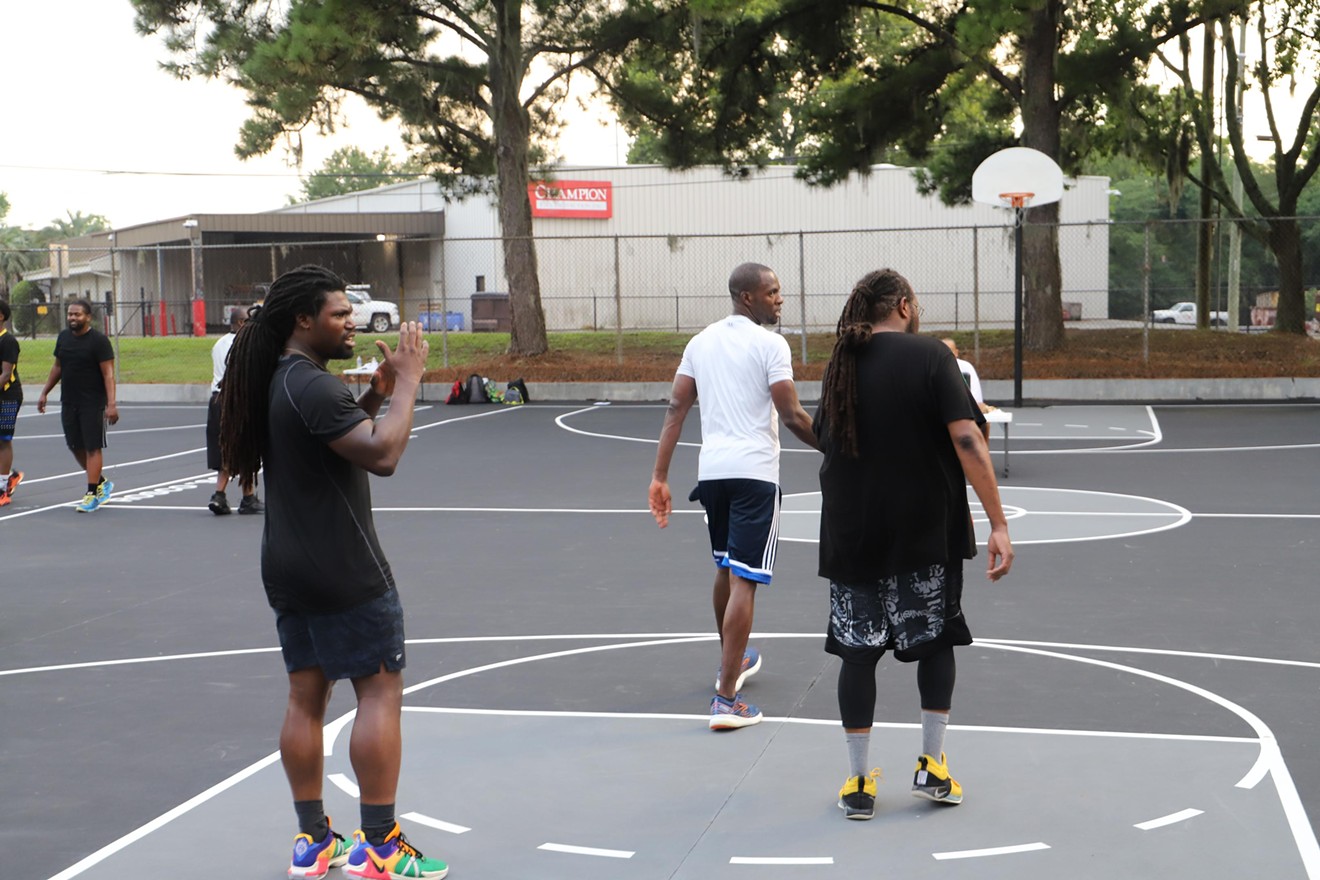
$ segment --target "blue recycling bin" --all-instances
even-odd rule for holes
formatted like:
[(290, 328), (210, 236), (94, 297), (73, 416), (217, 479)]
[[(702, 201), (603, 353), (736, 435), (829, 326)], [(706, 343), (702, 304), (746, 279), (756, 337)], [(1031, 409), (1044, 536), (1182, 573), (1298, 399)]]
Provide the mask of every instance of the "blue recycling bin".
[(463, 313), (448, 311), (443, 313), (439, 312), (424, 312), (419, 315), (419, 321), (424, 331), (433, 332), (445, 329), (452, 331), (460, 331), (464, 329), (464, 318)]

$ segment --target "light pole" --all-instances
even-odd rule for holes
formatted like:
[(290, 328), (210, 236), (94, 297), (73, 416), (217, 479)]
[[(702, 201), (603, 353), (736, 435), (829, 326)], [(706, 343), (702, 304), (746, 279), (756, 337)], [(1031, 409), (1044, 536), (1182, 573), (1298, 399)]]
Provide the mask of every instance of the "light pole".
[(194, 218), (189, 218), (182, 224), (188, 231), (190, 246), (192, 287), (191, 304), (193, 336), (206, 336), (205, 307), (203, 280), (203, 256), (201, 250), (201, 233), (199, 222)]

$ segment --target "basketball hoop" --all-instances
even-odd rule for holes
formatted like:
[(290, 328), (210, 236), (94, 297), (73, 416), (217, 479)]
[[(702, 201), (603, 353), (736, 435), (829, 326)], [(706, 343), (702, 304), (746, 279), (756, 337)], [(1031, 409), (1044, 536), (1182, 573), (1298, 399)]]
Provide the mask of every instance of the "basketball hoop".
[(1035, 192), (1005, 192), (998, 195), (999, 199), (1011, 207), (1018, 209), (1026, 207), (1030, 200), (1035, 197)]

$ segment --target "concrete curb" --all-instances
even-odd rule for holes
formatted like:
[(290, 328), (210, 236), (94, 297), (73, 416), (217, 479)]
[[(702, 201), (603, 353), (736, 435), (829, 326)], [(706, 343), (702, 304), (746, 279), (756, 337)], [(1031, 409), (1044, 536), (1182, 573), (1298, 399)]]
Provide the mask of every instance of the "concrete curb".
[[(1219, 379), (1027, 380), (1023, 381), (1024, 404), (1069, 403), (1157, 403), (1320, 401), (1320, 378)], [(670, 386), (669, 382), (544, 382), (527, 384), (532, 402), (616, 401), (621, 402), (667, 402)], [(209, 398), (209, 386), (202, 384), (130, 384), (117, 386), (120, 403), (205, 404)], [(1000, 404), (1013, 401), (1013, 383), (1007, 379), (982, 382), (987, 401)], [(443, 402), (449, 393), (450, 385), (424, 384), (421, 399), (431, 403)], [(819, 400), (820, 381), (798, 382), (798, 396), (804, 400)]]

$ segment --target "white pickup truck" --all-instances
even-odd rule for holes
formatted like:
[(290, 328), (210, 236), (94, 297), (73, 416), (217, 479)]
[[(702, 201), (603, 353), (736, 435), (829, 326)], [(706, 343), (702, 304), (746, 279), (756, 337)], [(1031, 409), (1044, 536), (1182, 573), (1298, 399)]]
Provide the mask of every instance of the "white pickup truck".
[[(1197, 322), (1195, 302), (1179, 302), (1166, 309), (1160, 309), (1152, 311), (1152, 322), (1157, 323), (1190, 325), (1194, 326)], [(1210, 315), (1210, 326), (1226, 326), (1228, 322), (1227, 312), (1222, 311), (1213, 311)]]
[(369, 285), (361, 284), (348, 284), (346, 291), (346, 295), (352, 308), (352, 318), (356, 327), (365, 328), (375, 333), (384, 333), (398, 326), (400, 322), (399, 308), (395, 303), (372, 299)]

